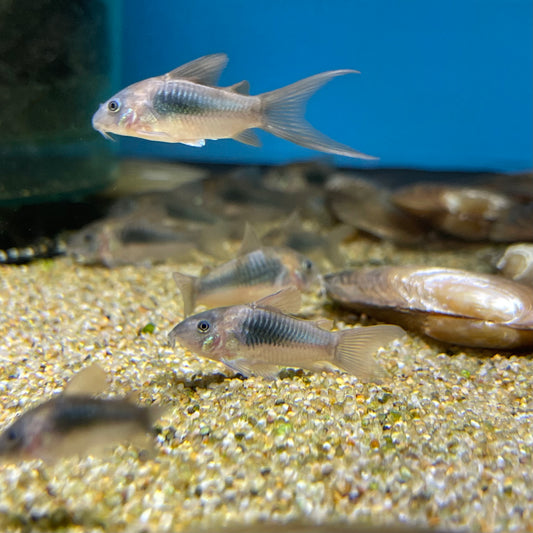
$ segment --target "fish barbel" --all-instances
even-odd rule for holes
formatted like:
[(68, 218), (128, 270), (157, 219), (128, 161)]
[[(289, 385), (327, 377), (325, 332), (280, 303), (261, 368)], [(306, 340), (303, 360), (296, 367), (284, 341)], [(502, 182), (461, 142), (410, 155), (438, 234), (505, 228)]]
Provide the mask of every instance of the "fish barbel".
[(404, 335), (404, 329), (393, 325), (382, 325), (356, 328), (333, 332), (323, 328), (323, 323), (297, 319), (284, 313), (297, 311), (300, 304), (300, 294), (293, 286), (279, 291), (252, 304), (217, 308), (194, 315), (175, 326), (168, 336), (172, 345), (179, 341), (182, 346), (200, 355), (222, 363), (246, 376), (253, 374), (271, 378), (276, 376), (279, 366), (292, 366), (313, 370), (322, 369), (320, 363), (328, 362), (366, 381), (377, 377), (378, 369), (372, 355), (377, 349)]
[(109, 139), (109, 133), (171, 143), (181, 143), (199, 147), (204, 146), (206, 139), (232, 138), (249, 145), (260, 146), (260, 141), (251, 129), (259, 128), (299, 145), (320, 151), (354, 158), (375, 159), (329, 138), (315, 129), (304, 120), (305, 104), (309, 97), (332, 78), (359, 71), (346, 69), (325, 72), (309, 77), (280, 89), (253, 96), (249, 95), (249, 85), (246, 80), (228, 87), (217, 87), (218, 77), (227, 63), (226, 54), (214, 54), (199, 58), (163, 75), (138, 82), (122, 90), (100, 106), (92, 120), (93, 127)]

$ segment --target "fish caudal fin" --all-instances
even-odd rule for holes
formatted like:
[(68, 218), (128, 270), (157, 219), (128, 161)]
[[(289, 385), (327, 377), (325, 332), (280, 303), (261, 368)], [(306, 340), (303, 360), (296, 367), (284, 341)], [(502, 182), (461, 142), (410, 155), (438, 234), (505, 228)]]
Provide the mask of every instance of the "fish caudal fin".
[(322, 86), (333, 78), (350, 73), (359, 73), (354, 70), (335, 70), (321, 73), (307, 78), (277, 90), (265, 93), (260, 96), (263, 106), (263, 129), (277, 136), (302, 146), (324, 152), (351, 157), (365, 159), (376, 159), (375, 157), (364, 154), (331, 139), (314, 128), (304, 119), (306, 101)]
[(175, 281), (182, 296), (184, 311), (184, 318), (190, 315), (194, 309), (195, 305), (195, 295), (196, 277), (176, 272), (173, 275)]
[(356, 376), (363, 381), (369, 381), (379, 375), (379, 369), (373, 357), (374, 353), (381, 347), (388, 345), (391, 341), (404, 335), (405, 331), (398, 326), (392, 325), (379, 325), (375, 326), (361, 327), (339, 332), (340, 336), (339, 342), (336, 349), (333, 363), (347, 372)]

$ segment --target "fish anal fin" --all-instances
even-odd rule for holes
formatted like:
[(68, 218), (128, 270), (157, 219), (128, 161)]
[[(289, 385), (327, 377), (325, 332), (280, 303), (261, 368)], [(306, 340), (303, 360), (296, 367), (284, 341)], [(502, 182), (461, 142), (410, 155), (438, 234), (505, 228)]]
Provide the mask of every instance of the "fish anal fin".
[(248, 221), (245, 224), (243, 239), (241, 245), (237, 254), (239, 256), (245, 255), (261, 248), (262, 246), (261, 242), (259, 238), (252, 225)]
[(255, 132), (251, 129), (247, 129), (240, 132), (233, 137), (233, 139), (242, 143), (253, 146), (257, 147), (261, 147), (261, 142)]
[(171, 79), (182, 79), (205, 85), (216, 86), (221, 73), (227, 64), (228, 58), (226, 54), (222, 53), (207, 55), (187, 63), (167, 73), (166, 76)]
[(225, 90), (236, 93), (244, 95), (249, 95), (250, 87), (250, 83), (246, 80), (244, 80), (239, 82), (225, 88)]
[(83, 369), (73, 376), (67, 384), (63, 392), (66, 395), (85, 395), (90, 396), (98, 394), (105, 391), (107, 387), (107, 373), (96, 363), (93, 364)]
[(272, 308), (282, 313), (289, 314), (295, 314), (301, 309), (301, 293), (295, 286), (290, 286), (280, 290), (257, 301), (252, 305), (256, 307)]
[(176, 272), (173, 275), (175, 281), (181, 294), (183, 302), (184, 314), (185, 317), (189, 316), (194, 309), (195, 305), (195, 290), (197, 281), (196, 277)]

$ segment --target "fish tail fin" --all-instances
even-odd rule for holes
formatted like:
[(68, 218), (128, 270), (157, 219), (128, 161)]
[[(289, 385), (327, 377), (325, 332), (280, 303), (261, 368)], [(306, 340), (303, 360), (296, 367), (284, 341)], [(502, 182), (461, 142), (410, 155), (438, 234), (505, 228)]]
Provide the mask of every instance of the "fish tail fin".
[(173, 275), (175, 281), (182, 296), (184, 311), (184, 316), (186, 317), (190, 315), (194, 309), (195, 305), (195, 295), (196, 277), (176, 272)]
[(398, 326), (392, 325), (378, 325), (376, 326), (361, 327), (339, 332), (340, 338), (336, 349), (333, 363), (345, 371), (354, 375), (363, 381), (370, 381), (380, 376), (378, 375), (383, 372), (378, 366), (373, 356), (378, 348), (388, 345), (391, 341), (404, 335), (404, 330)]
[(376, 159), (375, 157), (364, 154), (331, 139), (312, 127), (304, 118), (306, 102), (319, 88), (333, 78), (350, 73), (358, 73), (358, 71), (346, 69), (320, 73), (274, 91), (268, 92), (261, 95), (263, 111), (263, 122), (262, 129), (282, 138), (302, 146), (324, 152), (362, 159)]

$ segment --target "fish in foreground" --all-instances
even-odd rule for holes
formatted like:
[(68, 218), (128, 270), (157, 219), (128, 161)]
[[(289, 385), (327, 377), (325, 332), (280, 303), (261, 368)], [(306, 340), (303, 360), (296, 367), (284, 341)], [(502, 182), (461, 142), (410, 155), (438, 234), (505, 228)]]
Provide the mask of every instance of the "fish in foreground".
[(335, 141), (316, 130), (304, 120), (305, 104), (309, 97), (332, 78), (358, 71), (346, 69), (324, 72), (307, 78), (277, 90), (253, 96), (249, 96), (249, 85), (246, 80), (227, 87), (216, 87), (218, 79), (227, 62), (226, 54), (214, 54), (199, 58), (163, 75), (138, 82), (122, 90), (100, 106), (92, 120), (93, 127), (108, 138), (110, 133), (164, 142), (181, 143), (199, 147), (204, 146), (206, 139), (215, 139), (231, 138), (249, 145), (260, 146), (260, 141), (251, 129), (259, 128), (298, 145), (324, 152), (362, 159), (377, 159)]
[(214, 307), (240, 304), (254, 301), (284, 287), (294, 286), (300, 290), (308, 290), (319, 281), (319, 274), (311, 260), (288, 248), (263, 247), (251, 226), (247, 224), (244, 237), (238, 257), (216, 267), (200, 278), (179, 273), (174, 273), (174, 278), (182, 295), (184, 307), (184, 315), (188, 316), (198, 304)]
[(9, 461), (40, 458), (51, 463), (62, 457), (87, 454), (99, 454), (120, 442), (132, 442), (145, 445), (153, 424), (161, 414), (161, 408), (155, 406), (147, 407), (140, 407), (125, 399), (106, 399), (94, 398), (93, 395), (101, 391), (106, 381), (105, 372), (95, 364), (78, 373), (70, 382), (63, 392), (26, 412), (0, 434), (0, 458)]
[(332, 332), (325, 328), (327, 320), (314, 322), (297, 319), (286, 313), (295, 313), (300, 308), (300, 293), (293, 286), (279, 291), (251, 304), (217, 308), (194, 315), (175, 326), (168, 336), (173, 347), (177, 341), (186, 349), (213, 360), (221, 362), (236, 371), (246, 376), (253, 374), (271, 378), (276, 376), (279, 366), (292, 366), (312, 370), (323, 369), (324, 363), (330, 363), (366, 382), (379, 376), (379, 370), (372, 354), (379, 348), (404, 335), (404, 329), (393, 325), (379, 325)]

